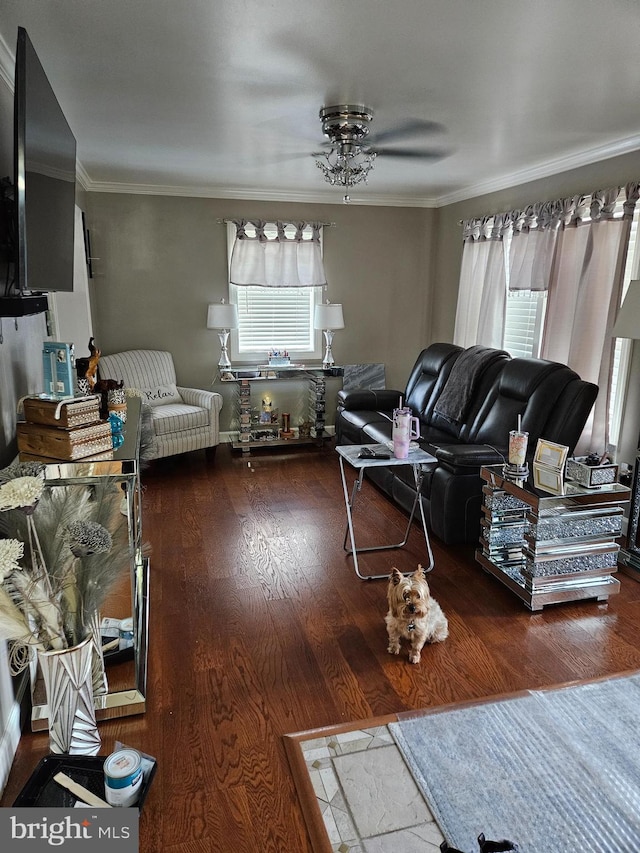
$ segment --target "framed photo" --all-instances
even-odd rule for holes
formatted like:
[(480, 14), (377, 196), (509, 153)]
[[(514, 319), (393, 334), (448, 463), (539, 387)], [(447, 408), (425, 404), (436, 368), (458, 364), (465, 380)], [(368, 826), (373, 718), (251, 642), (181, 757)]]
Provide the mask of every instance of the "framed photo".
[(554, 495), (560, 495), (564, 494), (564, 486), (562, 470), (533, 462), (533, 469), (534, 487)]
[(534, 459), (534, 463), (562, 470), (564, 467), (568, 453), (568, 447), (548, 441), (544, 439), (538, 439)]

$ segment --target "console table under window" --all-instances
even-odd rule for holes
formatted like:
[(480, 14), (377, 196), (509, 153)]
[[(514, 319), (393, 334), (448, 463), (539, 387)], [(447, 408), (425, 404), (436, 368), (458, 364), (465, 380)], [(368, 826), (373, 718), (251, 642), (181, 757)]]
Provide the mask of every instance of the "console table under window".
[[(233, 368), (221, 372), (221, 382), (234, 382), (237, 387), (236, 411), (238, 426), (235, 437), (232, 441), (232, 448), (246, 451), (258, 447), (316, 443), (322, 440), (325, 434), (326, 384), (326, 377), (341, 377), (344, 370), (340, 367), (326, 368), (298, 365), (289, 366), (264, 366)], [(252, 399), (252, 392), (258, 385), (261, 393), (265, 393), (265, 388), (269, 383), (302, 379), (306, 386), (307, 400), (301, 402), (306, 411), (309, 425), (309, 435), (301, 436), (297, 434), (288, 438), (280, 437), (282, 422), (262, 420)]]
[(533, 612), (549, 604), (593, 598), (602, 601), (619, 592), (620, 582), (613, 576), (617, 569), (619, 546), (616, 540), (622, 533), (623, 505), (629, 501), (630, 489), (617, 483), (589, 489), (572, 482), (564, 483), (564, 494), (556, 495), (535, 489), (529, 480), (512, 480), (504, 477), (502, 465), (484, 466), (479, 474), (484, 481), (481, 548), (476, 551), (476, 559), (480, 565), (522, 599)]

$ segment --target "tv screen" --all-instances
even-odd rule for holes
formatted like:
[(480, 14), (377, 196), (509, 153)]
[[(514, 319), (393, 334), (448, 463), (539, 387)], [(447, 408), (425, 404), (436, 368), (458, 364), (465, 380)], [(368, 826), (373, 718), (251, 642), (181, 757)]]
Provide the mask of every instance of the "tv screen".
[(76, 152), (76, 142), (25, 28), (19, 27), (17, 40), (14, 102), (15, 164), (15, 194), (17, 221), (17, 249), (15, 257), (16, 286), (21, 293), (48, 291), (73, 291)]

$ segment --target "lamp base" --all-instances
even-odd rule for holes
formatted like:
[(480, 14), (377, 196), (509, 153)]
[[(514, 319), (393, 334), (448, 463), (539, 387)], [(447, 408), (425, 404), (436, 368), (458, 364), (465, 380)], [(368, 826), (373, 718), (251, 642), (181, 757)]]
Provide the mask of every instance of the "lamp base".
[(325, 353), (322, 364), (324, 369), (333, 367), (335, 363), (332, 352), (333, 330), (324, 330), (325, 343), (326, 345)]
[(228, 330), (218, 331), (221, 349), (220, 358), (218, 362), (218, 367), (221, 369), (231, 369), (231, 363), (228, 356), (227, 345), (229, 334)]

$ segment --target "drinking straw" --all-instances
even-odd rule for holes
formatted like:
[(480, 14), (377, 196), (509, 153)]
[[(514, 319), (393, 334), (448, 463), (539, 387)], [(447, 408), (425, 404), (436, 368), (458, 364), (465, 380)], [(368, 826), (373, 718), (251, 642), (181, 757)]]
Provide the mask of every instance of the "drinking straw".
[(519, 413), (518, 418), (518, 424), (517, 426), (518, 432), (521, 432), (521, 416)]

